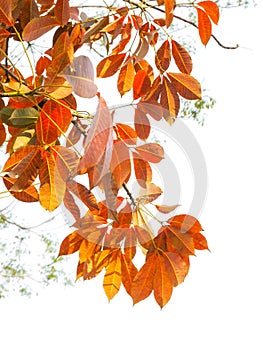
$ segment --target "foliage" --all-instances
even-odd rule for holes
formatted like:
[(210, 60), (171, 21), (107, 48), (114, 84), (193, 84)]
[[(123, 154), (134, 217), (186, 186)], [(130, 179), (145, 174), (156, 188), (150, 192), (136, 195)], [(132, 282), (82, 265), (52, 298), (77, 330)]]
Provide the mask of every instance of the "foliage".
[[(169, 30), (174, 23), (181, 22), (197, 28), (202, 44), (207, 45), (212, 36), (212, 28), (219, 21), (219, 9), (214, 1), (180, 3), (174, 0), (140, 1), (126, 1), (117, 6), (102, 5), (103, 15), (89, 17), (80, 13), (79, 8), (70, 5), (68, 0), (33, 0), (8, 2), (0, 0), (0, 73), (1, 77), (0, 94), (0, 143), (5, 145), (9, 157), (2, 168), (2, 177), (5, 187), (13, 197), (22, 202), (39, 202), (42, 207), (50, 212), (62, 205), (74, 219), (74, 231), (65, 238), (60, 247), (59, 256), (80, 252), (76, 278), (90, 279), (105, 271), (103, 286), (109, 301), (115, 296), (122, 284), (135, 303), (147, 298), (153, 290), (155, 299), (161, 308), (170, 300), (173, 288), (183, 281), (188, 273), (190, 256), (195, 254), (195, 250), (209, 249), (205, 238), (201, 233), (202, 228), (197, 219), (187, 214), (173, 215), (178, 203), (171, 205), (155, 204), (162, 194), (162, 189), (152, 182), (152, 164), (159, 163), (164, 157), (164, 149), (160, 144), (147, 141), (151, 131), (152, 121), (166, 120), (171, 126), (180, 112), (180, 100), (201, 101), (201, 85), (191, 74), (193, 65), (190, 54), (182, 44), (173, 38)], [(116, 75), (119, 96), (130, 94), (134, 111), (134, 126), (116, 121), (114, 108), (110, 110), (94, 81), (94, 70), (98, 78), (104, 79)], [(46, 34), (53, 35), (52, 45), (41, 54), (35, 61), (30, 58), (26, 45)], [(26, 56), (30, 75), (25, 77), (18, 62), (14, 62), (9, 54), (9, 48), (12, 42), (20, 43)], [(78, 112), (76, 96), (89, 100), (98, 100), (95, 114)], [(89, 53), (98, 43), (105, 48), (106, 55), (94, 68)], [(177, 10), (195, 8), (198, 21), (197, 25), (186, 18), (177, 15)], [(145, 262), (139, 269), (134, 265), (138, 250), (145, 254)], [(140, 190), (137, 196), (128, 186), (134, 177)], [(88, 54), (78, 56), (77, 51), (84, 46)], [(98, 190), (105, 194), (101, 201), (96, 194)], [(157, 225), (152, 228), (148, 220), (155, 220)], [(161, 220), (155, 211), (163, 215)]]

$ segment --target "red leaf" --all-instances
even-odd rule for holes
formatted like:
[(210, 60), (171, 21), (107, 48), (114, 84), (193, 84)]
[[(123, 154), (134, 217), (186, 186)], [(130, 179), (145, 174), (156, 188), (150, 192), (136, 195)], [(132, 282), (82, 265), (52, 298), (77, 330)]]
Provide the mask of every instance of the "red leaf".
[(68, 23), (68, 21), (70, 17), (70, 11), (69, 0), (57, 0), (57, 2), (54, 10), (55, 16), (59, 24), (62, 26)]
[(207, 14), (202, 10), (198, 8), (196, 8), (198, 16), (198, 24), (199, 34), (201, 41), (206, 46), (211, 37), (212, 33), (212, 27), (211, 22)]
[(57, 21), (54, 17), (46, 16), (41, 16), (43, 17), (34, 18), (26, 25), (23, 31), (23, 40), (29, 42), (38, 38), (53, 28), (59, 25)]
[(215, 24), (218, 24), (220, 14), (219, 12), (219, 8), (217, 4), (213, 1), (202, 1), (198, 3), (197, 4), (197, 5), (203, 8), (207, 14)]

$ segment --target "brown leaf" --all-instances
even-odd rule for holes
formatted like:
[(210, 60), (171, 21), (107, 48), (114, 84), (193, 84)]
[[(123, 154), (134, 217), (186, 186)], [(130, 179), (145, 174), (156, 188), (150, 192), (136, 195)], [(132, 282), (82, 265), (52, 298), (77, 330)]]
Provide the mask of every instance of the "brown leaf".
[(177, 42), (173, 40), (171, 41), (172, 47), (172, 54), (176, 64), (179, 69), (182, 73), (190, 74), (192, 70), (192, 61), (191, 57), (185, 48)]
[(155, 64), (157, 68), (160, 72), (162, 74), (168, 69), (170, 64), (171, 58), (171, 51), (170, 44), (168, 40), (165, 40), (161, 46), (157, 51), (157, 52), (155, 56)]
[(12, 191), (11, 190), (11, 189), (14, 184), (16, 180), (16, 179), (9, 178), (8, 176), (4, 176), (3, 179), (3, 181), (6, 187), (10, 192), (10, 194), (18, 200), (24, 202), (37, 202), (39, 199), (38, 193), (35, 187), (35, 186), (32, 185), (28, 187), (24, 190), (20, 192)]
[(2, 146), (6, 139), (6, 133), (5, 128), (2, 121), (0, 119), (0, 146)]
[(12, 10), (11, 5), (12, 5), (11, 1), (1, 0), (0, 1), (0, 22), (4, 23), (8, 26), (13, 26), (15, 21), (14, 20), (12, 16)]
[(136, 179), (139, 185), (142, 187), (146, 188), (147, 184), (149, 184), (152, 180), (152, 170), (148, 162), (143, 159), (140, 157), (135, 153), (133, 153), (133, 160), (134, 168)]
[(183, 73), (167, 73), (168, 76), (174, 85), (178, 93), (183, 97), (190, 100), (199, 99), (201, 99), (201, 87), (199, 82), (194, 78), (193, 77)]
[(56, 19), (61, 26), (65, 25), (67, 24), (70, 17), (70, 11), (69, 0), (57, 0), (56, 5), (54, 9), (54, 12)]
[(149, 120), (146, 114), (142, 109), (138, 108), (135, 109), (134, 118), (134, 123), (135, 129), (137, 134), (140, 139), (145, 140), (147, 139), (150, 133), (151, 127)]
[(30, 42), (38, 38), (49, 31), (53, 28), (59, 25), (56, 18), (48, 16), (43, 16), (41, 17), (33, 18), (25, 27), (23, 31), (23, 40), (26, 41)]
[(89, 208), (89, 210), (95, 214), (98, 212), (99, 208), (98, 209), (98, 204), (96, 198), (90, 190), (88, 189), (83, 185), (73, 180), (67, 182), (67, 188), (78, 198)]

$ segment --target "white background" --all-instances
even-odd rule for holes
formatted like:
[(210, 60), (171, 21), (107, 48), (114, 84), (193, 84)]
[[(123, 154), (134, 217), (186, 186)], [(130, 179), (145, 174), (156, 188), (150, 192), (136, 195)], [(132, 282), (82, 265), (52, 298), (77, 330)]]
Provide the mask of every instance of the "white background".
[(79, 284), (74, 288), (53, 287), (46, 290), (39, 296), (31, 299), (21, 298), (12, 298), (0, 303), (0, 348), (5, 350), (22, 349), (31, 350), (56, 349), (162, 349), (199, 350), (244, 349), (263, 350), (262, 327), (263, 323), (262, 248), (263, 239), (262, 220), (263, 176), (262, 165), (262, 118), (262, 65), (263, 59), (262, 38), (263, 28), (262, 24), (263, 8), (262, 4), (254, 9), (239, 9), (224, 11), (217, 34), (225, 44), (239, 43), (241, 48), (235, 51), (225, 51), (212, 42), (205, 49), (201, 49), (194, 59), (194, 63), (205, 77), (204, 85), (210, 88), (211, 95), (217, 99), (217, 105), (206, 120), (204, 128), (190, 121), (187, 122), (198, 140), (206, 158), (209, 177), (208, 197), (200, 219), (205, 229), (205, 234), (208, 239), (211, 252), (198, 252), (197, 257), (191, 259), (191, 268), (185, 282), (174, 290), (172, 299), (161, 312), (152, 296), (146, 300), (133, 307), (130, 299), (122, 290), (109, 305), (104, 293), (100, 279)]

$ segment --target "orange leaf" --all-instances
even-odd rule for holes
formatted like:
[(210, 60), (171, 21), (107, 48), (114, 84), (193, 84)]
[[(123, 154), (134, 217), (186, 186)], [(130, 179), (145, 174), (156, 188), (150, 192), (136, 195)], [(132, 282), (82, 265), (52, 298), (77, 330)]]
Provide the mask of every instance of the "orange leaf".
[(135, 73), (134, 67), (132, 62), (130, 60), (130, 62), (121, 68), (120, 71), (117, 84), (118, 90), (121, 96), (122, 96), (129, 91), (130, 91), (133, 86), (133, 84)]
[(62, 179), (65, 181), (67, 181), (72, 178), (76, 176), (78, 163), (79, 162), (79, 158), (75, 152), (75, 151), (66, 147), (60, 146), (54, 146), (50, 147), (50, 149), (54, 154), (56, 158), (56, 166)]
[(122, 273), (121, 279), (122, 277), (122, 282), (128, 294), (131, 295), (132, 283), (135, 277), (138, 272), (137, 268), (134, 265), (131, 260), (124, 255), (122, 253), (121, 258), (121, 275)]
[(133, 87), (133, 95), (134, 99), (137, 99), (145, 95), (148, 91), (150, 89), (151, 83), (150, 79), (146, 72), (143, 70), (139, 70), (136, 74), (134, 78)]
[(172, 123), (174, 119), (178, 114), (180, 107), (180, 100), (175, 87), (166, 77), (164, 77), (162, 87), (161, 94), (160, 103), (164, 109), (163, 114), (164, 119), (170, 123)]
[(170, 225), (163, 228), (158, 232), (160, 236), (161, 232), (165, 232), (167, 238), (171, 243), (178, 253), (184, 256), (194, 255), (195, 250), (194, 247), (194, 241), (191, 235), (187, 232), (183, 232), (176, 227), (174, 227)]
[(141, 101), (137, 104), (137, 108), (140, 109), (149, 115), (153, 118), (158, 121), (162, 119), (163, 112), (162, 107), (159, 103), (153, 100), (148, 102)]
[(134, 117), (134, 121), (135, 129), (137, 134), (140, 139), (145, 140), (147, 139), (150, 133), (151, 128), (149, 120), (145, 112), (138, 108), (136, 108), (135, 111)]
[(59, 25), (59, 24), (56, 19), (56, 18), (48, 16), (43, 16), (41, 17), (33, 18), (25, 27), (23, 31), (23, 40), (29, 42), (38, 38), (53, 28)]
[(170, 299), (172, 294), (172, 290), (173, 286), (168, 275), (164, 258), (161, 254), (156, 254), (156, 265), (159, 267), (156, 270), (155, 275), (153, 280), (153, 284), (154, 296), (157, 303), (158, 303), (161, 308), (167, 304), (167, 303)]
[(69, 0), (57, 0), (56, 5), (54, 9), (54, 13), (57, 20), (60, 25), (62, 26), (67, 24), (70, 17), (70, 11)]
[(135, 304), (147, 298), (151, 293), (153, 289), (153, 282), (157, 266), (156, 265), (156, 254), (152, 254), (147, 257), (147, 258), (146, 262), (138, 272), (133, 281), (131, 289), (131, 294), (133, 301), (134, 305)]
[(109, 56), (103, 59), (97, 66), (97, 77), (104, 78), (109, 77), (113, 75), (118, 71), (121, 66), (126, 55), (127, 54), (121, 53), (123, 54), (118, 54)]
[(86, 98), (91, 98), (95, 96), (97, 92), (97, 87), (94, 83), (94, 71), (92, 63), (90, 59), (86, 56), (79, 56), (74, 58), (72, 62), (67, 66), (64, 69), (60, 74), (62, 76), (68, 81), (73, 88), (73, 90), (78, 96)]
[(176, 209), (179, 205), (155, 205), (155, 206), (159, 212), (160, 211), (162, 213), (166, 214), (171, 212)]
[(198, 16), (198, 24), (199, 34), (201, 41), (206, 46), (211, 37), (212, 33), (212, 27), (211, 22), (207, 14), (202, 10), (198, 8), (196, 8)]
[(183, 46), (176, 42), (176, 41), (173, 40), (171, 41), (172, 45), (172, 54), (176, 64), (179, 69), (182, 73), (190, 74), (192, 70), (192, 61), (191, 57), (187, 51)]
[(121, 262), (119, 254), (115, 254), (117, 255), (114, 255), (114, 259), (106, 266), (106, 272), (103, 281), (103, 287), (109, 301), (117, 294), (120, 288), (121, 284), (122, 277), (121, 266)]
[(199, 82), (194, 78), (193, 77), (183, 73), (167, 73), (168, 76), (174, 85), (178, 93), (183, 97), (190, 100), (199, 99), (201, 99), (201, 86)]
[(137, 135), (134, 129), (132, 128), (128, 125), (120, 123), (118, 123), (116, 124), (118, 135), (126, 144), (131, 145), (135, 145), (137, 140)]
[(47, 144), (51, 144), (55, 142), (61, 134), (67, 131), (72, 119), (71, 111), (65, 105), (63, 101), (61, 101), (61, 104), (51, 100), (48, 100), (44, 105), (41, 111), (38, 119), (36, 125), (36, 131), (37, 137), (40, 143)]
[[(93, 119), (93, 122), (88, 132), (88, 134), (85, 140), (85, 155), (81, 158), (79, 166), (79, 172), (82, 174), (86, 172), (90, 168), (96, 165), (104, 155), (105, 153), (112, 130), (112, 117), (104, 99), (100, 97), (99, 102), (95, 116)], [(112, 144), (108, 147), (111, 149)]]
[(12, 16), (12, 7), (11, 9), (12, 1), (0, 0), (0, 22), (4, 23), (8, 26), (13, 26), (15, 21), (14, 20)]
[(134, 65), (135, 71), (138, 72), (140, 70), (144, 70), (147, 74), (150, 79), (151, 83), (154, 81), (154, 74), (152, 66), (146, 61), (147, 60), (142, 59)]
[(156, 143), (149, 143), (142, 145), (135, 148), (136, 150), (144, 160), (154, 163), (157, 163), (161, 161), (164, 157), (164, 151), (162, 146)]
[(150, 183), (152, 180), (152, 170), (148, 162), (139, 157), (136, 153), (133, 153), (133, 161), (135, 174), (137, 181), (140, 186), (145, 188), (149, 182)]
[(65, 207), (73, 217), (75, 220), (79, 220), (81, 216), (79, 206), (77, 205), (73, 196), (68, 190), (67, 188), (65, 194), (63, 201), (63, 203)]
[(202, 1), (198, 3), (197, 4), (197, 5), (203, 8), (207, 14), (215, 24), (218, 24), (220, 14), (219, 12), (219, 8), (217, 4), (215, 2), (211, 1)]
[(165, 20), (167, 28), (169, 27), (173, 20), (173, 9), (175, 5), (175, 0), (164, 0), (165, 10)]
[(99, 244), (93, 242), (86, 239), (83, 239), (79, 248), (79, 262), (81, 263), (89, 259), (96, 253), (100, 251), (101, 247)]
[(178, 254), (171, 252), (162, 252), (162, 254), (168, 275), (169, 278), (171, 282), (174, 287), (178, 285), (183, 282), (188, 272), (189, 266), (185, 260)]
[(67, 187), (69, 191), (70, 191), (78, 198), (88, 207), (90, 211), (94, 213), (94, 214), (98, 212), (98, 205), (95, 197), (92, 192), (83, 185), (73, 180), (67, 182)]
[(191, 234), (193, 235), (192, 236), (194, 240), (194, 243), (195, 249), (202, 250), (209, 249), (208, 246), (206, 238), (199, 232), (195, 232)]
[(38, 193), (35, 187), (35, 186), (32, 185), (28, 187), (23, 191), (16, 192), (12, 191), (11, 190), (12, 187), (16, 180), (16, 179), (9, 178), (8, 176), (4, 176), (3, 179), (3, 181), (6, 187), (10, 192), (10, 194), (18, 200), (20, 201), (27, 202), (37, 202), (39, 199)]
[(58, 207), (61, 203), (64, 197), (66, 189), (66, 182), (62, 179), (57, 166), (56, 157), (54, 153), (49, 151), (45, 151), (39, 173), (40, 184), (39, 197), (40, 203), (44, 209), (52, 211)]
[(151, 202), (158, 198), (162, 193), (163, 192), (158, 186), (153, 183), (150, 183), (146, 185), (146, 188), (141, 189), (139, 195), (139, 201), (144, 204), (150, 203)]
[(125, 144), (122, 141), (118, 140), (120, 141), (115, 141), (113, 145), (112, 156), (110, 167), (110, 169), (112, 173), (114, 178), (114, 182), (115, 182), (118, 189), (121, 188), (123, 183), (128, 181), (130, 177), (131, 171), (130, 155), (129, 150)]
[(167, 40), (165, 41), (164, 41), (160, 48), (157, 51), (155, 58), (155, 64), (157, 68), (160, 72), (162, 74), (168, 69), (170, 64), (171, 58), (171, 53), (170, 44), (168, 40)]
[(77, 232), (79, 231), (75, 231), (69, 235), (63, 240), (61, 244), (60, 249), (58, 256), (64, 255), (68, 255), (73, 253), (79, 250), (81, 244), (83, 240), (83, 236), (82, 238)]
[(27, 188), (32, 185), (32, 184), (35, 180), (38, 174), (40, 165), (41, 165), (41, 151), (39, 147), (35, 146), (34, 147), (30, 153), (26, 156), (14, 167), (12, 169), (9, 173), (9, 177), (16, 179), (16, 180), (13, 185), (10, 189), (10, 191), (19, 191), (24, 190)]
[(183, 215), (177, 215), (169, 219), (168, 222), (174, 227), (175, 227), (183, 232), (187, 232), (189, 231), (192, 233), (198, 233), (203, 230), (201, 225), (199, 221), (194, 217), (190, 215), (186, 215), (182, 214)]

